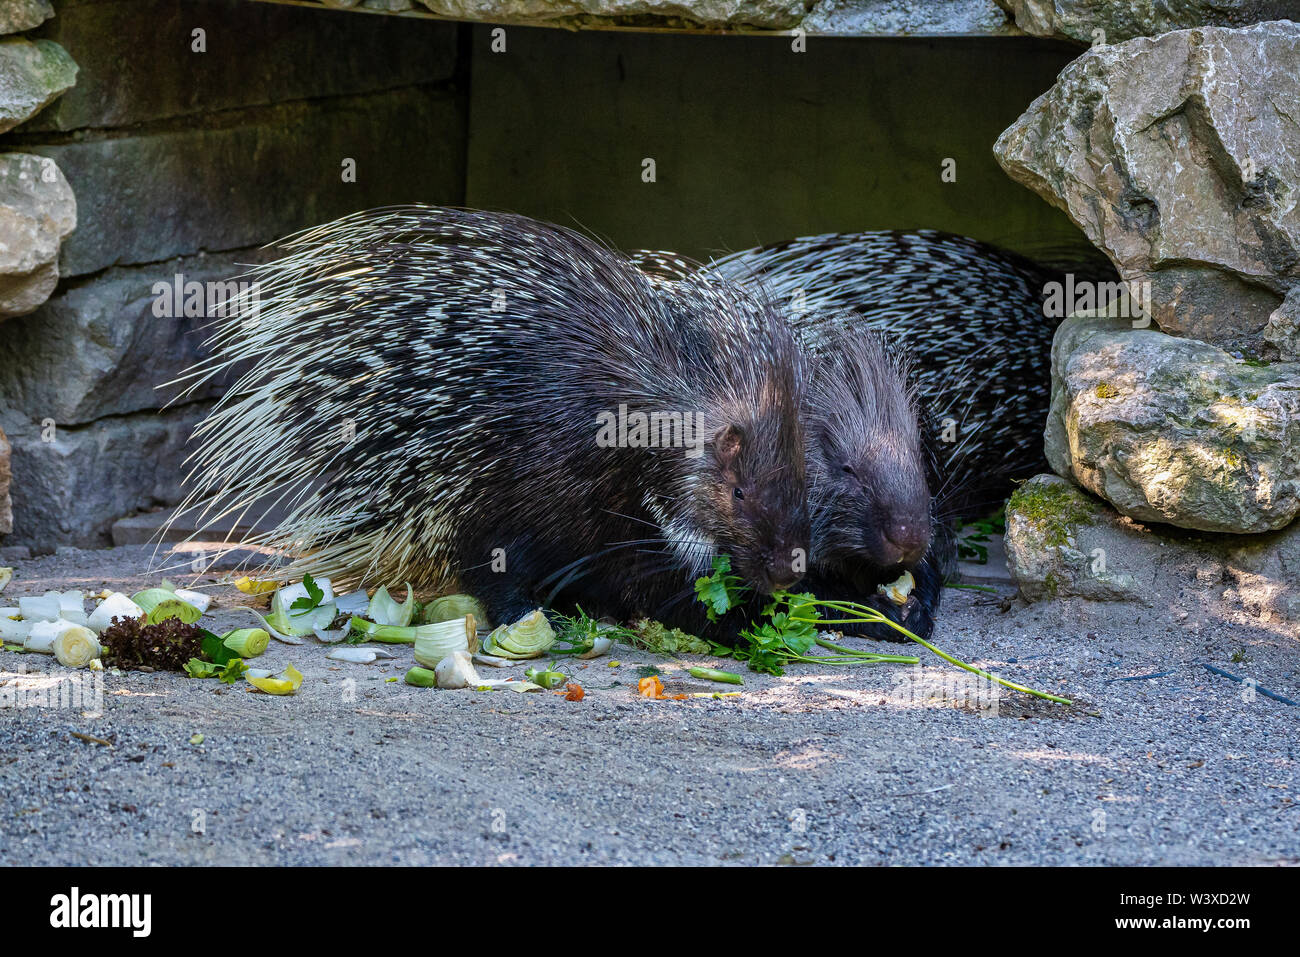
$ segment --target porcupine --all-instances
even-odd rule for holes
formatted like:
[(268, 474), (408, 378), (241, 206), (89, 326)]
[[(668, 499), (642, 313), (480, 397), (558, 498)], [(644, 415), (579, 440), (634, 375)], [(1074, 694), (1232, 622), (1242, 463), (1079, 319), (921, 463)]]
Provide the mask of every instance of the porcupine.
[[(898, 608), (877, 595), (876, 586), (912, 570), (917, 584), (905, 625), (923, 637), (929, 633), (955, 556), (951, 520), (959, 511), (971, 518), (991, 509), (1010, 491), (1014, 480), (1046, 469), (1041, 437), (1049, 403), (1050, 353), (1054, 325), (1041, 308), (1047, 283), (1063, 280), (1063, 271), (967, 237), (925, 230), (816, 235), (739, 252), (715, 260), (710, 267), (725, 277), (758, 286), (787, 307), (787, 317), (807, 348), (820, 356), (818, 379), (808, 408), (814, 545), (806, 587), (821, 597), (862, 601), (898, 620)], [(650, 271), (671, 269), (672, 253), (644, 253), (639, 262)], [(1112, 271), (1092, 260), (1071, 267), (1089, 278), (1114, 279)], [(873, 637), (895, 638), (893, 629), (870, 628)]]
[[(939, 516), (932, 493), (939, 481), (933, 445), (925, 440), (924, 411), (918, 407), (910, 355), (881, 330), (858, 328), (845, 321), (824, 335), (816, 352), (814, 379), (805, 415), (809, 446), (810, 496), (813, 531), (808, 573), (803, 588), (824, 600), (851, 601), (870, 606), (924, 639), (931, 634), (955, 553), (950, 528)], [(880, 594), (877, 587), (898, 579), (904, 570), (911, 572), (916, 584), (905, 610)], [(884, 640), (902, 640), (900, 633), (882, 624), (854, 629), (860, 634)]]
[[(298, 568), (371, 582), (443, 585), (450, 570), (498, 622), (515, 620), (548, 598), (623, 619), (647, 615), (679, 627), (708, 632), (690, 586), (720, 552), (732, 556), (733, 570), (761, 593), (790, 585), (797, 577), (791, 556), (808, 545), (804, 445), (799, 411), (806, 377), (801, 353), (773, 307), (738, 285), (701, 272), (682, 282), (682, 299), (668, 300), (627, 259), (569, 230), (517, 216), (415, 206), (364, 211), (282, 241), (287, 256), (252, 271), (260, 293), (259, 312), (229, 317), (211, 341), (215, 354), (190, 375), (200, 382), (235, 365), (252, 364), (200, 426), (190, 502), (205, 502), (211, 519), (268, 498), (287, 503), (288, 517), (251, 542), (301, 554)], [(641, 412), (679, 417), (685, 442), (692, 422), (700, 428), (693, 447), (605, 447), (597, 442), (599, 417)]]
[[(807, 573), (800, 587), (824, 599), (853, 601), (869, 605), (923, 637), (931, 633), (951, 550), (944, 528), (934, 518), (930, 489), (935, 486), (934, 457), (924, 442), (907, 353), (883, 333), (842, 318), (804, 346), (812, 356), (810, 393), (803, 413), (807, 443), (812, 541)], [(648, 275), (669, 301), (681, 300), (680, 286), (691, 281), (699, 266), (670, 252), (641, 250), (632, 254), (634, 263)], [(917, 585), (905, 620), (897, 606), (880, 595), (877, 586), (897, 579), (905, 569), (914, 573)], [(857, 629), (868, 636), (896, 641), (902, 636), (885, 625)], [(769, 293), (762, 275), (749, 275), (745, 281)], [(752, 602), (745, 611), (758, 610)]]
[(1043, 315), (1045, 288), (1069, 270), (1091, 279), (1113, 280), (1113, 272), (1091, 260), (1064, 267), (1040, 263), (975, 239), (932, 230), (828, 234), (781, 242), (724, 256), (710, 264), (719, 274), (741, 282), (759, 280), (767, 294), (786, 305), (788, 319), (803, 341), (812, 345), (835, 328), (866, 326), (901, 342), (909, 352), (919, 401), (938, 430), (938, 468), (943, 487), (934, 489), (945, 510), (971, 519), (997, 507), (1019, 480), (1047, 469), (1041, 438), (1050, 403), (1050, 352), (1056, 321)]

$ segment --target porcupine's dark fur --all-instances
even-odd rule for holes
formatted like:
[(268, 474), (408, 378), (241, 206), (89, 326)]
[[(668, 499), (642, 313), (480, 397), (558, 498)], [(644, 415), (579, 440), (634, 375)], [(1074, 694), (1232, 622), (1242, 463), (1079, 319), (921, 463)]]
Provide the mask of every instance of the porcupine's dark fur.
[[(215, 356), (192, 375), (200, 381), (246, 362), (251, 367), (201, 426), (191, 501), (205, 501), (212, 519), (271, 497), (284, 501), (289, 514), (276, 528), (252, 541), (299, 554), (301, 569), (374, 583), (442, 585), (450, 572), (501, 621), (512, 621), (554, 594), (560, 603), (625, 619), (647, 614), (679, 627), (707, 632), (690, 586), (718, 552), (731, 554), (735, 571), (762, 592), (793, 583), (790, 554), (808, 545), (804, 443), (799, 413), (805, 377), (800, 350), (774, 310), (754, 294), (704, 271), (681, 281), (683, 300), (669, 301), (628, 260), (569, 230), (518, 217), (429, 207), (401, 207), (356, 214), (285, 240), (286, 257), (253, 271), (261, 291), (258, 312), (230, 317), (214, 338)], [(617, 412), (621, 404), (633, 411), (701, 414), (708, 443), (698, 459), (681, 448), (601, 448), (596, 441), (598, 414)], [(492, 569), (495, 548), (505, 559), (504, 573)]]
[[(798, 239), (734, 253), (714, 261), (711, 268), (738, 281), (760, 281), (767, 294), (787, 308), (788, 319), (804, 341), (813, 345), (835, 329), (864, 327), (881, 331), (910, 352), (918, 399), (935, 430), (941, 486), (934, 489), (946, 513), (974, 519), (998, 507), (1017, 481), (1046, 470), (1042, 434), (1050, 403), (1050, 356), (1052, 339), (1058, 320), (1044, 316), (1045, 286), (1064, 279), (1065, 268), (1046, 265), (968, 237), (929, 230), (831, 234)], [(1069, 269), (1084, 278), (1107, 281), (1117, 278), (1109, 269), (1087, 261)], [(955, 441), (939, 441), (946, 419), (955, 423)]]
[[(1048, 266), (970, 238), (929, 230), (822, 235), (742, 251), (716, 260), (711, 267), (726, 277), (763, 286), (766, 294), (787, 305), (787, 317), (808, 349), (824, 358), (810, 405), (814, 549), (806, 587), (819, 597), (866, 602), (898, 621), (898, 608), (877, 594), (875, 586), (894, 579), (901, 567), (913, 572), (917, 586), (904, 625), (924, 638), (931, 632), (945, 581), (955, 561), (954, 519), (978, 517), (997, 507), (1019, 480), (1047, 469), (1041, 436), (1050, 403), (1050, 352), (1057, 321), (1043, 315), (1045, 288), (1069, 269), (1081, 278), (1109, 282), (1117, 278), (1108, 266), (1094, 259), (1069, 267)], [(919, 532), (922, 501), (928, 503), (928, 544)], [(885, 640), (899, 637), (891, 628), (872, 627), (865, 633)], [(881, 536), (903, 525), (901, 545)], [(955, 441), (941, 441), (948, 424), (955, 424)]]
[[(931, 634), (954, 553), (949, 527), (939, 518), (931, 491), (939, 482), (934, 451), (926, 441), (908, 354), (882, 331), (845, 326), (829, 332), (819, 343), (806, 415), (809, 449), (810, 501), (813, 523), (813, 547), (804, 588), (823, 600), (858, 602), (876, 609), (923, 638)], [(913, 574), (915, 586), (905, 612), (878, 592), (878, 586), (896, 580), (905, 569)], [(896, 630), (882, 625), (858, 629), (858, 633), (885, 640), (902, 640)]]

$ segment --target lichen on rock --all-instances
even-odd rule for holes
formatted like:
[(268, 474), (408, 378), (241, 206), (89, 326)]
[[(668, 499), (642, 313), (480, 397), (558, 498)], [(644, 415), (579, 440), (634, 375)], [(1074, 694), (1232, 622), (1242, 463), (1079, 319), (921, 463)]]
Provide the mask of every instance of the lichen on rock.
[(74, 85), (78, 68), (72, 57), (58, 44), (46, 39), (29, 40), (19, 36), (0, 40), (0, 134), (26, 121)]

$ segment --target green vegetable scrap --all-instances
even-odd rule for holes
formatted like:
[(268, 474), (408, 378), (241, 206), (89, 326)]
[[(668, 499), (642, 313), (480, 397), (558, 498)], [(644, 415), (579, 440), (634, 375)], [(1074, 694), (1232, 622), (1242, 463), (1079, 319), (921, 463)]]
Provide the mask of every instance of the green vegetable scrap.
[(325, 597), (324, 591), (309, 574), (304, 574), (302, 584), (307, 592), (307, 596), (298, 598), (291, 603), (290, 610), (297, 612), (305, 612), (313, 610), (321, 606)]
[(634, 634), (630, 629), (610, 624), (591, 618), (578, 606), (576, 616), (567, 616), (553, 610), (548, 613), (555, 632), (555, 643), (548, 652), (553, 655), (570, 655), (580, 657), (595, 657), (608, 651), (615, 640), (630, 644), (634, 639)]
[(269, 633), (263, 629), (253, 628), (236, 629), (220, 637), (221, 643), (228, 649), (240, 658), (247, 658), (258, 657), (268, 649), (270, 637)]
[(451, 620), (462, 619), (468, 615), (472, 615), (476, 622), (485, 627), (491, 627), (486, 609), (478, 599), (468, 594), (453, 594), (438, 598), (423, 606), (420, 613), (420, 623), (425, 624), (442, 622)]
[(162, 587), (147, 589), (134, 595), (131, 600), (145, 612), (147, 624), (156, 624), (168, 619), (179, 619), (187, 624), (192, 624), (200, 618), (202, 613), (200, 609), (178, 597), (174, 591)]
[(730, 557), (726, 555), (718, 555), (712, 561), (713, 572), (709, 575), (696, 580), (695, 591), (699, 600), (704, 603), (709, 621), (716, 621), (718, 617), (740, 604), (746, 590), (740, 577), (732, 574)]
[(687, 672), (692, 676), (700, 679), (738, 685), (743, 685), (743, 678), (739, 675), (733, 673), (705, 667), (690, 667)]
[(185, 664), (183, 669), (186, 674), (193, 678), (218, 678), (222, 684), (232, 684), (239, 680), (249, 669), (242, 659), (236, 657), (223, 664), (219, 664), (197, 658), (192, 658)]
[(547, 652), (556, 641), (556, 635), (544, 613), (539, 608), (513, 624), (499, 626), (483, 640), (482, 649), (486, 655), (515, 659), (536, 658)]
[[(714, 644), (715, 653), (746, 661), (752, 670), (780, 675), (785, 665), (792, 662), (839, 665), (888, 662), (915, 664), (919, 659), (910, 656), (884, 655), (858, 651), (838, 645), (818, 636), (819, 628), (836, 625), (883, 624), (925, 647), (949, 663), (1013, 690), (1067, 705), (1072, 703), (1069, 699), (1034, 690), (1005, 680), (953, 657), (873, 608), (855, 602), (823, 601), (808, 593), (777, 592), (761, 614), (767, 620), (742, 632), (735, 648)], [(714, 585), (700, 585), (708, 579), (701, 579), (696, 592), (707, 605), (717, 595)], [(715, 560), (712, 579), (717, 587), (725, 587), (724, 579), (729, 568)], [(809, 655), (814, 644), (835, 653), (831, 655)], [(825, 609), (838, 617), (823, 618), (820, 609)]]
[(534, 668), (525, 670), (525, 678), (545, 689), (555, 689), (569, 680), (568, 676), (561, 672)]
[(712, 654), (713, 646), (707, 641), (678, 629), (670, 629), (659, 622), (648, 619), (641, 619), (633, 624), (629, 632), (627, 643), (659, 655), (674, 656), (685, 654)]
[(437, 683), (436, 673), (432, 670), (420, 667), (412, 667), (407, 672), (405, 676), (405, 683), (419, 687), (436, 687)]

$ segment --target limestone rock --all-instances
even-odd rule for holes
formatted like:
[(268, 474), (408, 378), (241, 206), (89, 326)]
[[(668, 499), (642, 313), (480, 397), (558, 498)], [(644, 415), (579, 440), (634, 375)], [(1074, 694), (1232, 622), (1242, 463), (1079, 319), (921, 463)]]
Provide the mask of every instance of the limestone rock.
[(1239, 27), (1262, 21), (1300, 18), (1300, 0), (1164, 0), (1154, 3), (1150, 0), (997, 0), (998, 4), (1013, 15), (1017, 26), (1025, 32), (1036, 36), (1055, 37), (1092, 44), (1098, 30), (1102, 31), (1104, 42), (1116, 42), (1140, 36), (1153, 36), (1175, 30), (1203, 26)]
[(54, 11), (49, 0), (5, 0), (0, 5), (0, 34), (10, 34), (32, 29), (54, 15)]
[(76, 227), (76, 206), (72, 191), (55, 163), (47, 158), (26, 154), (0, 154), (0, 319), (29, 313), (46, 300), (53, 291), (58, 281), (57, 259), (62, 239)]
[(910, 0), (819, 0), (800, 25), (811, 36), (872, 36), (1015, 35), (1021, 32), (993, 0), (930, 0), (921, 4)]
[(1268, 322), (1263, 334), (1265, 339), (1276, 347), (1281, 355), (1290, 358), (1300, 356), (1300, 285), (1291, 289), (1282, 303), (1269, 317)]
[(1141, 524), (1119, 515), (1094, 498), (1057, 476), (1041, 475), (1024, 484), (1008, 501), (1005, 543), (1008, 567), (1024, 598), (1031, 601), (1080, 599), (1126, 603), (1222, 619), (1224, 608), (1239, 608), (1264, 622), (1300, 624), (1300, 522), (1278, 532), (1256, 535), (1216, 535)]
[(1242, 29), (1197, 28), (1091, 49), (1064, 70), (1057, 81), (996, 142), (995, 153), (1006, 172), (1066, 212), (1114, 262), (1125, 281), (1149, 282), (1155, 321), (1167, 332), (1194, 337), (1263, 358), (1278, 354), (1262, 333), (1288, 291), (1300, 285), (1300, 126), (1293, 115), (1300, 98), (1300, 24), (1271, 21)]
[(1149, 604), (1156, 568), (1130, 548), (1115, 546), (1126, 534), (1115, 520), (1109, 520), (1102, 504), (1056, 476), (1039, 475), (1023, 485), (1011, 496), (1006, 509), (1007, 527), (1004, 541), (1008, 568), (1025, 598), (1035, 600), (1077, 597), (1100, 601), (1135, 601)]
[(1204, 531), (1252, 533), (1282, 528), (1300, 514), (1300, 363), (1261, 364), (1239, 360), (1206, 343), (1169, 336), (1152, 329), (1136, 329), (1128, 321), (1074, 315), (1060, 325), (1053, 343), (1051, 407), (1045, 432), (1045, 453), (1053, 469), (1115, 505), (1124, 515)]
[(77, 65), (62, 47), (52, 41), (40, 39), (33, 41), (16, 37), (0, 40), (0, 133), (6, 132), (34, 115), (75, 83)]

